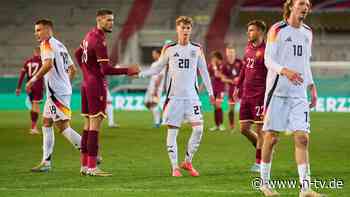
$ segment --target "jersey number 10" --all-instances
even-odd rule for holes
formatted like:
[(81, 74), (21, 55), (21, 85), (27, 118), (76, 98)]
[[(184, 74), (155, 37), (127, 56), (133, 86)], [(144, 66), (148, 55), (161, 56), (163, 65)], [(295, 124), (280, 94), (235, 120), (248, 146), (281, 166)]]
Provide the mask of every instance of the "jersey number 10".
[(293, 45), (294, 56), (302, 56), (302, 45)]

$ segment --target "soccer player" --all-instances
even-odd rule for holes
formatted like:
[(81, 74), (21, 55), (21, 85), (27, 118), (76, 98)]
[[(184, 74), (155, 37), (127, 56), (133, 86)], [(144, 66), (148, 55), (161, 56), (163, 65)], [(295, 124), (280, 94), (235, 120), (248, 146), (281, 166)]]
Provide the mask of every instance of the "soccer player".
[[(263, 123), (262, 112), (263, 114), (264, 99), (266, 84), (266, 80), (267, 70), (264, 61), (265, 45), (264, 38), (266, 30), (266, 26), (264, 22), (259, 20), (253, 20), (247, 24), (247, 29), (248, 43), (245, 49), (244, 61), (245, 63), (241, 70), (238, 82), (238, 85), (240, 93), (236, 90), (234, 97), (240, 95), (241, 99), (240, 106), (240, 131), (253, 145), (256, 149), (256, 160), (251, 169), (254, 172), (260, 172), (261, 153), (261, 149), (263, 142), (263, 133), (262, 129)], [(250, 129), (253, 124), (255, 124), (255, 132)]]
[[(153, 115), (154, 125), (155, 128), (159, 128), (161, 123), (161, 109), (159, 105), (161, 94), (162, 96), (163, 85), (164, 81), (164, 77), (165, 77), (163, 72), (160, 73), (160, 74), (152, 76), (149, 83), (145, 96), (145, 106), (151, 111)], [(161, 54), (161, 50), (153, 50), (152, 53), (152, 57), (154, 61), (158, 60)]]
[(53, 126), (54, 124), (61, 134), (69, 140), (76, 149), (80, 149), (81, 136), (71, 128), (70, 123), (71, 116), (70, 103), (72, 91), (71, 82), (75, 74), (76, 69), (66, 47), (59, 41), (53, 37), (53, 24), (50, 20), (42, 19), (35, 22), (35, 34), (37, 40), (41, 42), (40, 47), (42, 66), (38, 72), (27, 82), (26, 87), (27, 92), (30, 92), (35, 83), (45, 77), (46, 92), (47, 96), (44, 108), (43, 117), (43, 125), (42, 129), (43, 137), (43, 158), (41, 163), (36, 167), (32, 168), (32, 172), (48, 172), (51, 168), (51, 157), (54, 146), (54, 133)]
[(112, 174), (97, 168), (97, 158), (99, 146), (99, 133), (101, 129), (101, 125), (103, 120), (106, 116), (107, 83), (105, 75), (119, 75), (123, 74), (134, 75), (138, 74), (139, 68), (136, 64), (128, 67), (114, 67), (110, 65), (107, 50), (106, 37), (106, 33), (111, 33), (114, 21), (114, 16), (112, 10), (103, 9), (97, 10), (96, 19), (97, 25), (85, 35), (84, 39), (81, 43), (80, 47), (76, 50), (75, 55), (83, 74), (83, 80), (81, 85), (82, 107), (82, 114), (84, 117), (84, 128), (81, 145), (81, 175), (100, 176), (111, 176)]
[[(40, 104), (43, 98), (44, 80), (40, 79), (35, 82), (30, 91), (28, 94), (31, 104), (30, 116), (31, 120), (31, 125), (30, 134), (39, 134), (39, 133), (37, 129), (37, 121), (39, 116), (40, 110)], [(21, 87), (25, 76), (27, 75), (27, 81), (31, 79), (41, 67), (42, 65), (40, 55), (40, 47), (35, 47), (33, 52), (33, 56), (29, 59), (25, 61), (24, 65), (20, 72), (19, 77), (19, 78), (16, 90), (16, 95), (19, 96), (21, 92)]]
[(211, 131), (224, 131), (225, 129), (224, 125), (223, 124), (223, 115), (222, 104), (224, 99), (225, 89), (225, 80), (224, 69), (223, 56), (219, 51), (215, 51), (211, 53), (210, 59), (210, 63), (211, 63), (208, 68), (209, 74), (210, 72), (211, 82), (213, 86), (215, 100), (214, 109), (214, 116), (215, 126), (209, 129)]
[[(263, 185), (259, 188), (265, 196), (275, 196), (279, 194), (269, 185), (273, 149), (277, 142), (279, 133), (288, 130), (292, 132), (295, 146), (295, 155), (301, 188), (299, 195), (301, 197), (316, 197), (324, 195), (315, 192), (311, 189), (310, 164), (308, 147), (309, 149), (310, 118), (309, 109), (316, 105), (317, 97), (317, 92), (316, 87), (313, 81), (310, 65), (312, 42), (312, 29), (303, 23), (311, 9), (310, 0), (287, 0), (284, 4), (284, 20), (273, 25), (270, 29), (268, 35), (265, 54), (265, 64), (268, 70), (266, 87), (265, 106), (265, 113), (263, 129), (265, 132), (262, 150), (261, 177)], [(307, 98), (307, 88), (311, 93), (311, 103), (309, 104)]]
[(154, 75), (160, 73), (166, 65), (169, 65), (169, 74), (168, 76), (170, 80), (167, 92), (167, 98), (165, 102), (163, 116), (163, 124), (167, 125), (168, 131), (166, 144), (172, 168), (172, 176), (177, 177), (182, 176), (178, 165), (177, 142), (177, 137), (179, 128), (184, 120), (188, 120), (192, 126), (192, 134), (189, 140), (185, 157), (185, 161), (181, 163), (180, 167), (189, 172), (191, 176), (199, 176), (199, 172), (192, 166), (192, 160), (194, 155), (198, 150), (203, 132), (203, 118), (200, 107), (201, 105), (197, 90), (197, 68), (202, 78), (209, 94), (212, 105), (215, 101), (209, 75), (207, 69), (206, 61), (201, 46), (190, 41), (191, 31), (192, 33), (193, 20), (189, 17), (185, 16), (181, 16), (176, 19), (176, 27), (178, 42), (171, 43), (164, 46), (161, 57), (153, 64), (149, 70), (143, 71), (139, 74), (142, 77)]
[(224, 82), (226, 83), (227, 89), (228, 98), (229, 110), (228, 114), (229, 126), (231, 131), (234, 131), (235, 125), (234, 110), (236, 101), (233, 95), (235, 90), (237, 87), (237, 83), (242, 65), (243, 65), (243, 63), (240, 59), (236, 58), (236, 52), (233, 46), (227, 46), (225, 50), (226, 57), (226, 61), (223, 72), (225, 77)]

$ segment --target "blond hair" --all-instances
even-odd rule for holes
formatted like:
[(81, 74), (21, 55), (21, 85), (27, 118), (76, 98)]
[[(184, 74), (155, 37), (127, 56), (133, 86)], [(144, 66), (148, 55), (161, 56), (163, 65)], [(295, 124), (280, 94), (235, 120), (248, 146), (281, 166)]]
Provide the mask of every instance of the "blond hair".
[(176, 26), (180, 25), (182, 23), (186, 25), (188, 24), (192, 26), (193, 26), (193, 19), (191, 17), (185, 16), (179, 16), (176, 20)]

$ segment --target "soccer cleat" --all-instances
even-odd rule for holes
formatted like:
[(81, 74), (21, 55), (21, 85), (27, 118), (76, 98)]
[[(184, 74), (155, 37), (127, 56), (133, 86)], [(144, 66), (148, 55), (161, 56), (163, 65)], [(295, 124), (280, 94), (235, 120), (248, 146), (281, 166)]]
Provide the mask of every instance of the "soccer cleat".
[(172, 176), (175, 177), (182, 177), (182, 175), (179, 168), (176, 168), (172, 170)]
[(83, 166), (82, 166), (80, 170), (80, 175), (82, 176), (86, 176), (87, 174), (87, 172), (88, 168)]
[(192, 163), (186, 162), (185, 161), (181, 163), (180, 167), (185, 170), (189, 172), (190, 175), (194, 177), (198, 177), (199, 176), (199, 172), (194, 168), (193, 169)]
[(107, 177), (112, 176), (112, 174), (101, 170), (102, 169), (96, 168), (89, 168), (87, 171), (87, 175), (92, 176)]
[(216, 126), (215, 126), (211, 128), (210, 127), (209, 131), (217, 131), (219, 128)]
[(299, 196), (300, 197), (326, 197), (326, 196), (325, 194), (321, 194), (316, 192), (311, 189), (310, 189), (306, 191), (300, 191)]
[(30, 129), (30, 130), (29, 134), (34, 135), (40, 134), (38, 130), (35, 128), (34, 129)]
[(222, 125), (219, 126), (219, 131), (225, 131), (227, 129)]
[(31, 171), (32, 172), (49, 172), (51, 169), (51, 165), (46, 162), (42, 162), (37, 166), (32, 168)]
[(278, 192), (274, 190), (270, 187), (266, 185), (264, 185), (259, 188), (261, 192), (262, 192), (264, 196), (279, 196), (279, 193)]
[(260, 164), (255, 163), (251, 168), (250, 170), (251, 172), (255, 172), (260, 173)]
[(102, 160), (102, 156), (97, 156), (96, 160), (96, 164), (99, 165), (101, 165), (103, 158)]

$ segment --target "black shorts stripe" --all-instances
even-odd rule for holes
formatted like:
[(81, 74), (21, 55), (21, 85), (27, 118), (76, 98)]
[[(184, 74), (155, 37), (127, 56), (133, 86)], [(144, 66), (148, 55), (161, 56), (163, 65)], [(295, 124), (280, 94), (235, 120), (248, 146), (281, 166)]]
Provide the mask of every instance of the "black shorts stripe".
[(275, 91), (277, 84), (277, 83), (279, 79), (279, 75), (277, 75), (273, 85), (270, 91), (269, 91), (266, 103), (265, 109), (266, 111), (271, 101), (272, 95), (273, 97), (273, 92)]

